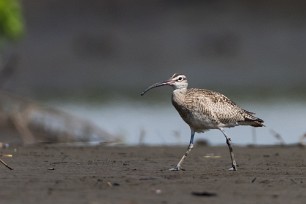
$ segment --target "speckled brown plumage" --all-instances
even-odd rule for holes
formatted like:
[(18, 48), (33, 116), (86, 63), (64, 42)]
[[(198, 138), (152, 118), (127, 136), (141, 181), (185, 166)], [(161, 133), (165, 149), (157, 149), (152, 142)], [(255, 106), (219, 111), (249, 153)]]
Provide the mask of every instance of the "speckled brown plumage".
[(263, 120), (260, 119), (254, 116), (252, 112), (247, 111), (241, 108), (232, 101), (222, 94), (220, 93), (204, 89), (190, 88), (192, 89), (174, 90), (172, 96), (172, 103), (184, 121), (192, 127), (197, 132), (201, 132), (210, 129), (217, 129), (220, 127), (233, 127), (239, 125), (250, 125), (255, 127), (259, 127), (263, 126)]

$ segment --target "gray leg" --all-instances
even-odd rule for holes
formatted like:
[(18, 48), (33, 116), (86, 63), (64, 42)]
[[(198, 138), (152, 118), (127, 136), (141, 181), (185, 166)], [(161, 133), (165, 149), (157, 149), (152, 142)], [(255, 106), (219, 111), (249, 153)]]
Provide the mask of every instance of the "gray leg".
[(182, 164), (192, 149), (193, 147), (193, 142), (195, 133), (194, 130), (191, 130), (191, 135), (190, 142), (188, 146), (187, 150), (181, 159), (176, 166), (176, 167), (170, 169), (168, 170), (174, 171), (178, 171), (182, 170)]
[(232, 146), (231, 145), (231, 138), (228, 137), (225, 132), (222, 128), (219, 128), (219, 129), (224, 135), (226, 139), (226, 142), (228, 146), (229, 150), (232, 163), (232, 168), (228, 169), (232, 171), (237, 171), (237, 166), (234, 155)]

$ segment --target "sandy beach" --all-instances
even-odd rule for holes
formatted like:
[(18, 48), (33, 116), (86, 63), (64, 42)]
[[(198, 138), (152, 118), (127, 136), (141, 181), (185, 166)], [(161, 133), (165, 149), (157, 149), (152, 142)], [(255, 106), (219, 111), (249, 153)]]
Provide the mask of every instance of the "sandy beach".
[(93, 203), (119, 203), (126, 204), (149, 203), (236, 203), (305, 203), (306, 197), (306, 149), (297, 146), (251, 147), (233, 147), (239, 167), (237, 173), (226, 170), (230, 167), (230, 160), (227, 146), (211, 147), (197, 145), (192, 152), (184, 165), (185, 171), (175, 172), (167, 170), (176, 164), (184, 152), (186, 147), (149, 147), (145, 146), (135, 147), (107, 147), (103, 146), (89, 147), (77, 147), (53, 145), (44, 145), (42, 146), (35, 146), (1, 149), (1, 155), (12, 154), (13, 157), (1, 157), (15, 170), (10, 170), (1, 165), (0, 170), (1, 183), (0, 188), (1, 203)]

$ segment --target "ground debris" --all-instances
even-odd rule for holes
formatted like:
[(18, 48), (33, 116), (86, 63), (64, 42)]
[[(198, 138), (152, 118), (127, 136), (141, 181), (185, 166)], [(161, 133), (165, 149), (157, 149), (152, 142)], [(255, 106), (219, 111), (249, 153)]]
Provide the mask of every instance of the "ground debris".
[(204, 192), (197, 192), (193, 191), (195, 192), (191, 192), (192, 195), (202, 197), (214, 197), (218, 195), (216, 193), (203, 191)]
[(11, 168), (7, 163), (6, 165), (6, 161), (5, 163), (2, 159), (0, 159), (0, 163), (1, 163), (6, 167), (11, 170), (13, 170), (13, 168)]

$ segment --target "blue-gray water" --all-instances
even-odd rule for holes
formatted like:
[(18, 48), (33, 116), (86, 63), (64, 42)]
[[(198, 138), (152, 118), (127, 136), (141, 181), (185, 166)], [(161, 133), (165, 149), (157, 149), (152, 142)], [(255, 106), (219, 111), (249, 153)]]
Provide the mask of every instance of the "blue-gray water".
[[(130, 102), (123, 102), (125, 103), (116, 102), (100, 105), (96, 104), (61, 102), (52, 102), (50, 105), (80, 117), (86, 118), (110, 133), (122, 136), (124, 143), (128, 145), (137, 145), (141, 142), (148, 145), (187, 145), (190, 137), (190, 131), (189, 127), (180, 117), (170, 103), (159, 104), (155, 105), (149, 104)], [(306, 103), (302, 101), (276, 101), (271, 101), (267, 103), (239, 103), (243, 108), (255, 112), (257, 117), (263, 118), (267, 127), (255, 129), (256, 139), (253, 138), (254, 128), (243, 126), (232, 128), (226, 130), (228, 134), (232, 139), (233, 143), (237, 145), (257, 144), (270, 145), (280, 143), (271, 133), (271, 129), (280, 134), (283, 138), (286, 144), (290, 144), (297, 143), (303, 134), (306, 133)], [(210, 144), (215, 145), (225, 144), (225, 139), (221, 132), (217, 130), (211, 130), (204, 133), (196, 134), (196, 140), (201, 139), (206, 139)]]

